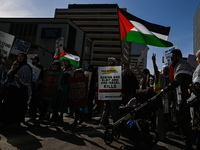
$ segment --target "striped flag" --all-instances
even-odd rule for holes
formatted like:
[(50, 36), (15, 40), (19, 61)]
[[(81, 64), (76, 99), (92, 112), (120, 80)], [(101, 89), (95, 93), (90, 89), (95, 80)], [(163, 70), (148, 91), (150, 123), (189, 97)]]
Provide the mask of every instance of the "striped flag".
[(163, 47), (170, 47), (174, 45), (172, 43), (167, 41), (170, 29), (170, 27), (166, 27), (159, 25), (150, 23), (134, 16), (121, 9), (118, 9), (118, 17), (119, 21), (120, 33), (121, 40), (131, 42), (141, 43), (150, 45), (154, 46)]
[[(63, 49), (63, 53), (61, 54), (60, 55), (60, 61), (62, 61), (64, 59), (68, 59), (70, 61), (71, 65), (78, 66), (79, 66), (80, 57), (75, 55), (73, 55), (69, 53), (66, 53)], [(59, 55), (55, 55), (54, 58), (57, 58), (58, 56)]]

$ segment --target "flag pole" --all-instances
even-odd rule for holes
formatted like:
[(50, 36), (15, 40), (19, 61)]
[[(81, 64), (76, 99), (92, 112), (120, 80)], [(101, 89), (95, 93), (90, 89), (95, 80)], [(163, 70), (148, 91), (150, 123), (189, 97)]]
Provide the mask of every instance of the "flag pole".
[(119, 15), (118, 10), (119, 12), (119, 7), (117, 7), (117, 11), (118, 21), (119, 30), (120, 40), (121, 54), (121, 61), (124, 65), (125, 62), (123, 58), (122, 44), (121, 36), (120, 27), (119, 19)]

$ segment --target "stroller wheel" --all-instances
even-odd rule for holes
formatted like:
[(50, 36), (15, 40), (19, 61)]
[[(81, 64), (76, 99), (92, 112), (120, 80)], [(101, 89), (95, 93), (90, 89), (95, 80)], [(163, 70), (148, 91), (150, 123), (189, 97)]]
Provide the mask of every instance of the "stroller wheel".
[(104, 136), (104, 140), (107, 145), (110, 145), (108, 144), (112, 143), (113, 139), (113, 136), (110, 132), (106, 131), (105, 130)]
[(136, 138), (136, 148), (139, 150), (150, 150), (152, 147), (153, 146), (152, 139), (151, 135), (148, 133), (143, 132), (139, 134)]
[(152, 145), (153, 147), (156, 143), (157, 145), (158, 139), (159, 141), (159, 136), (157, 131), (153, 130), (151, 130), (150, 128), (149, 133), (152, 138)]
[(112, 135), (114, 139), (114, 140), (118, 140), (120, 136), (120, 133), (118, 131), (114, 130), (112, 131)]

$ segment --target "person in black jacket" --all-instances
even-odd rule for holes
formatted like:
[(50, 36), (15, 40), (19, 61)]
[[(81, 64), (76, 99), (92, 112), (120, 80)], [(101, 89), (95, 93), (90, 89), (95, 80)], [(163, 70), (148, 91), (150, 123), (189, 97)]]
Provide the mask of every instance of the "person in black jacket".
[(89, 84), (90, 82), (89, 86), (88, 97), (88, 104), (87, 102), (88, 110), (88, 115), (87, 120), (91, 120), (92, 116), (92, 109), (94, 105), (93, 102), (95, 94), (95, 80), (96, 74), (95, 69), (93, 65), (89, 65), (88, 67), (88, 71), (92, 73), (91, 78)]
[(132, 98), (136, 96), (136, 89), (139, 89), (139, 83), (136, 77), (131, 70), (130, 71), (129, 65), (128, 63), (124, 63), (123, 66), (123, 70), (124, 68), (122, 75), (122, 94), (121, 96), (123, 97), (122, 102), (123, 105), (126, 105), (129, 101)]
[(37, 108), (39, 108), (39, 101), (41, 94), (42, 85), (43, 75), (44, 77), (43, 67), (40, 63), (40, 61), (39, 57), (35, 56), (37, 57), (32, 58), (32, 65), (33, 65), (41, 70), (37, 81), (36, 83), (32, 81), (32, 99), (31, 97), (29, 108), (30, 106), (29, 111), (30, 120), (28, 121), (35, 121), (36, 119)]

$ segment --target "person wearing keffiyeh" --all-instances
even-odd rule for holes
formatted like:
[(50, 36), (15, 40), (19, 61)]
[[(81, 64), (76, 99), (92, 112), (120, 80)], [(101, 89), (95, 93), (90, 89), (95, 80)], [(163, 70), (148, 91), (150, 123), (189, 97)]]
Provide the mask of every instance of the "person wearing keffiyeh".
[[(170, 98), (170, 93), (168, 92), (164, 92), (162, 98), (162, 100), (163, 108), (160, 108), (157, 112), (157, 128), (159, 136), (159, 140), (164, 141), (162, 140), (166, 140), (166, 129), (165, 125), (168, 124), (169, 124), (169, 118), (170, 114), (169, 110)], [(169, 77), (168, 78), (169, 71), (169, 67), (166, 65), (165, 65), (162, 67), (162, 71), (163, 72), (159, 73), (158, 68), (156, 64), (156, 54), (153, 54), (152, 58), (154, 70), (155, 78), (154, 89), (156, 93), (160, 93), (161, 89), (164, 89), (171, 81)]]

